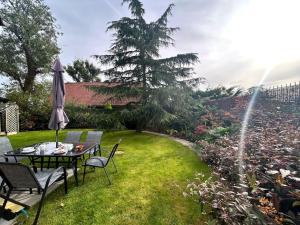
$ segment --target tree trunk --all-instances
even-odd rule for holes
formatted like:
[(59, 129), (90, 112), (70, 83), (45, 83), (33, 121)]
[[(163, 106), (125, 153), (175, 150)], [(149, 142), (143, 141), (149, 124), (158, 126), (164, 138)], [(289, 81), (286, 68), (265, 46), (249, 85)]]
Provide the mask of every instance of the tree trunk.
[(33, 89), (34, 82), (36, 75), (35, 73), (30, 74), (28, 73), (23, 86), (23, 91), (26, 92), (31, 92)]
[[(143, 75), (142, 84), (142, 107), (146, 105), (148, 96), (147, 95), (147, 87), (146, 70), (146, 66), (144, 65), (142, 65), (142, 77)], [(141, 132), (145, 127), (147, 123), (146, 123), (145, 119), (141, 117), (138, 121), (136, 129), (136, 132)]]
[(25, 45), (23, 45), (23, 47), (25, 54), (27, 67), (27, 71), (28, 71), (24, 82), (23, 89), (24, 92), (31, 92), (33, 88), (35, 78), (37, 74), (37, 70), (34, 65), (34, 61), (30, 54), (30, 53)]

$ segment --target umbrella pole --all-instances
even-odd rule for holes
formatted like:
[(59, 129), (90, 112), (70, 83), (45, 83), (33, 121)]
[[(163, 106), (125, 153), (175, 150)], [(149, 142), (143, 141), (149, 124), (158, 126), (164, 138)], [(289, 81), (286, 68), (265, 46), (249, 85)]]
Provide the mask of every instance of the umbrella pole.
[(56, 148), (58, 148), (58, 128), (56, 131)]

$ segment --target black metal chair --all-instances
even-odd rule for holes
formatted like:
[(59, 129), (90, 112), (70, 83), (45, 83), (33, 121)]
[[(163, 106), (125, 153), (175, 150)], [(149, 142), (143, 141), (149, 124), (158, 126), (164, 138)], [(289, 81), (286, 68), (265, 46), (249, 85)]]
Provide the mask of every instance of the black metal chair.
[(119, 145), (121, 141), (121, 138), (118, 143), (114, 145), (108, 157), (95, 156), (88, 159), (87, 159), (83, 165), (84, 167), (83, 180), (83, 184), (84, 182), (86, 171), (86, 167), (101, 168), (103, 168), (105, 172), (107, 178), (109, 182), (110, 185), (111, 183), (111, 181), (109, 177), (108, 172), (106, 169), (106, 168), (111, 160), (113, 164), (116, 171), (117, 173), (117, 168), (113, 159)]
[(23, 158), (17, 157), (5, 157), (4, 154), (5, 153), (9, 151), (13, 151), (12, 145), (11, 144), (8, 138), (9, 137), (3, 136), (5, 137), (0, 137), (0, 162), (6, 162), (4, 161), (11, 162), (17, 162)]
[(82, 133), (82, 131), (70, 131), (66, 133), (68, 134), (67, 135), (65, 139), (64, 138), (64, 143), (78, 143), (80, 142), (80, 138)]
[(100, 143), (101, 145), (101, 140), (103, 133), (103, 131), (88, 131), (87, 136), (85, 143), (95, 143), (96, 145), (96, 147), (94, 151), (94, 155), (96, 155), (97, 151), (99, 151), (99, 155), (101, 156), (101, 148)]
[[(8, 157), (4, 155), (5, 153), (9, 151), (13, 151), (12, 145), (11, 144), (8, 138), (9, 137), (4, 136), (2, 137), (0, 137), (0, 162), (17, 162), (23, 158), (19, 157)], [(0, 190), (1, 192), (3, 188), (4, 192), (5, 190), (6, 192), (5, 183), (1, 177), (0, 178)]]
[[(6, 186), (4, 181), (0, 175), (0, 194), (2, 191), (2, 189), (5, 193), (6, 191), (6, 187), (4, 186)], [(5, 162), (6, 161), (4, 156), (0, 155), (0, 162)]]
[(35, 174), (31, 169), (31, 168), (25, 165), (18, 163), (6, 163), (0, 162), (0, 174), (2, 178), (8, 187), (8, 190), (5, 195), (0, 193), (0, 197), (5, 198), (2, 207), (3, 211), (8, 201), (9, 201), (22, 206), (29, 209), (29, 206), (25, 204), (10, 198), (11, 193), (14, 191), (30, 190), (35, 189), (42, 193), (41, 199), (38, 208), (33, 225), (36, 225), (38, 220), (45, 197), (47, 191), (49, 186), (50, 186), (55, 182), (59, 180), (64, 180), (64, 186), (66, 195), (67, 193), (67, 175), (66, 171), (64, 167), (60, 167), (55, 170), (50, 172), (50, 171), (38, 173)]
[[(80, 139), (83, 132), (81, 131), (68, 131), (67, 134), (66, 138), (64, 139), (64, 143), (80, 143)], [(67, 167), (69, 167), (70, 163), (70, 158), (69, 158), (67, 163)], [(64, 161), (64, 159), (62, 156), (62, 160)], [(49, 167), (49, 164), (48, 165)]]

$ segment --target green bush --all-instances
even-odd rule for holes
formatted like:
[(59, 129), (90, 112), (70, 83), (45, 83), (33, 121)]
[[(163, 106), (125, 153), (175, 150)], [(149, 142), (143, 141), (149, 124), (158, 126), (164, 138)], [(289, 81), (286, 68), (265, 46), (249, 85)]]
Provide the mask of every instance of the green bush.
[(70, 121), (68, 125), (68, 128), (84, 128), (107, 129), (123, 129), (124, 127), (121, 123), (120, 121), (120, 117), (118, 111), (102, 109), (92, 107), (80, 106), (78, 106), (69, 104), (65, 106), (66, 115), (67, 114), (68, 116)]
[(212, 143), (218, 139), (222, 137), (231, 132), (232, 132), (232, 128), (230, 127), (225, 127), (227, 128), (222, 127), (218, 127), (213, 129), (205, 133), (197, 135), (194, 134), (193, 138), (190, 140), (195, 141), (204, 140), (210, 143)]
[(47, 129), (48, 124), (51, 113), (51, 102), (49, 97), (51, 94), (51, 84), (48, 82), (43, 82), (39, 83), (35, 83), (32, 93), (22, 91), (17, 85), (13, 84), (13, 83), (4, 87), (5, 96), (12, 102), (16, 102), (19, 107), (19, 112), (20, 130), (36, 130)]

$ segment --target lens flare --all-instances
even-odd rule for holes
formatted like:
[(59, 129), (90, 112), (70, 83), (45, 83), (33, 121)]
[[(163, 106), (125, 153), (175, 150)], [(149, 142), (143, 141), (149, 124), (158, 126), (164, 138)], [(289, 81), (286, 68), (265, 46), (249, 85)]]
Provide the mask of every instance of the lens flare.
[(240, 183), (244, 183), (244, 178), (243, 180), (244, 174), (244, 157), (245, 141), (247, 130), (248, 125), (249, 121), (251, 118), (251, 113), (255, 104), (259, 91), (260, 87), (262, 86), (264, 82), (271, 72), (274, 67), (275, 66), (271, 66), (267, 68), (266, 69), (258, 85), (255, 89), (254, 93), (252, 96), (248, 106), (242, 123), (242, 127), (240, 135), (239, 147), (238, 152), (239, 174), (240, 178)]

